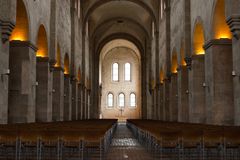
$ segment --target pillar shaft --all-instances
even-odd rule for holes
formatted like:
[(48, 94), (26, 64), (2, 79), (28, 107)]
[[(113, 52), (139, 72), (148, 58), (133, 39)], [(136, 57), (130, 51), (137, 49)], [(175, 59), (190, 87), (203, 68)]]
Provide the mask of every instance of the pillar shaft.
[(53, 73), (53, 105), (53, 121), (62, 121), (63, 119), (63, 115), (64, 97), (64, 76), (63, 69), (60, 67), (55, 67)]
[(233, 124), (234, 120), (233, 86), (233, 82), (231, 72), (232, 74), (232, 64), (233, 66), (232, 59), (232, 41), (228, 39), (220, 39), (218, 40), (212, 40), (207, 43), (204, 47), (206, 51), (205, 73), (206, 81), (206, 106), (208, 115), (207, 116), (207, 122), (213, 124), (220, 124), (229, 125)]
[(170, 89), (170, 120), (173, 121), (177, 121), (178, 119), (178, 91), (177, 93), (178, 87), (177, 83), (178, 75), (179, 74), (172, 74), (171, 78)]
[(64, 114), (63, 112), (64, 121), (68, 121), (71, 120), (71, 89), (70, 80), (70, 76), (68, 75), (64, 75)]
[(35, 55), (36, 49), (33, 45), (28, 42), (15, 41), (10, 42), (9, 63), (10, 72), (9, 83), (9, 99), (8, 97), (9, 105), (9, 112), (8, 123), (18, 123), (35, 122), (35, 108), (36, 102), (35, 104), (36, 94), (36, 59)]
[(75, 79), (71, 84), (72, 84), (72, 111), (71, 115), (72, 113), (71, 117), (72, 115), (72, 120), (77, 120), (78, 118), (78, 113), (77, 115), (78, 111), (78, 83)]
[(205, 58), (204, 55), (196, 55), (192, 56), (192, 64), (191, 69), (189, 73), (189, 117), (189, 121), (193, 123), (204, 123), (205, 121), (205, 90), (203, 86), (203, 84), (205, 81), (205, 73), (204, 62)]
[(36, 121), (39, 122), (48, 122), (52, 120), (52, 73), (50, 73), (50, 68), (49, 59), (47, 58), (37, 57), (36, 74), (37, 81), (38, 83), (36, 93)]

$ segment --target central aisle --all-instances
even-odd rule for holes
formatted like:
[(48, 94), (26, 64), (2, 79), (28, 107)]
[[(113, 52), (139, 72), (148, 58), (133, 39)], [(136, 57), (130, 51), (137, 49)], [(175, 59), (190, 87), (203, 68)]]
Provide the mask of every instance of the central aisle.
[(150, 153), (147, 152), (145, 148), (138, 143), (137, 139), (135, 139), (133, 135), (129, 129), (127, 128), (125, 123), (122, 123), (118, 124), (116, 132), (113, 138), (112, 143), (106, 156), (106, 160), (126, 160), (124, 159), (133, 160), (153, 160), (153, 158)]

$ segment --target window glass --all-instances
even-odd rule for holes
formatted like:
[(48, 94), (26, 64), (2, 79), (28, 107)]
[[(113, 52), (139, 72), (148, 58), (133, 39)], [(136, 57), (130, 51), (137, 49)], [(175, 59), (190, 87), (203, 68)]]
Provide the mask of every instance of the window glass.
[(119, 93), (119, 107), (124, 107), (125, 100), (125, 96), (122, 92), (120, 95)]
[(130, 81), (131, 79), (131, 67), (130, 63), (126, 63), (125, 66), (125, 81)]
[(119, 66), (118, 63), (114, 63), (112, 67), (112, 80), (114, 81), (118, 81), (119, 77), (118, 79), (118, 70)]

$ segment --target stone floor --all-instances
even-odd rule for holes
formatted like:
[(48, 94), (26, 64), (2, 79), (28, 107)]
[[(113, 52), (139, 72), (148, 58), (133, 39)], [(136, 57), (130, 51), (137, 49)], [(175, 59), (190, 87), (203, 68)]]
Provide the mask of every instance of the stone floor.
[(153, 160), (153, 158), (150, 153), (147, 152), (144, 147), (140, 145), (134, 137), (130, 130), (125, 126), (127, 125), (123, 123), (118, 125), (116, 132), (113, 139), (112, 143), (108, 152), (106, 156), (106, 160)]

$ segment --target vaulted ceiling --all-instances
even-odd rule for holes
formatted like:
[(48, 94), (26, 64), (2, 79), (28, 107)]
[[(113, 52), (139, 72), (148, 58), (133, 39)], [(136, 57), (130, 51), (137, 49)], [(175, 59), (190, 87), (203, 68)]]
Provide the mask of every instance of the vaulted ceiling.
[(146, 39), (150, 37), (152, 29), (152, 24), (156, 24), (159, 3), (158, 0), (87, 0), (83, 1), (82, 5), (84, 20), (84, 24), (88, 23), (89, 29), (89, 36), (97, 45), (101, 43), (106, 39), (111, 36), (117, 38), (124, 38), (131, 37), (139, 42), (143, 45)]

